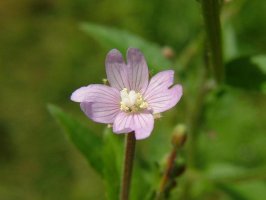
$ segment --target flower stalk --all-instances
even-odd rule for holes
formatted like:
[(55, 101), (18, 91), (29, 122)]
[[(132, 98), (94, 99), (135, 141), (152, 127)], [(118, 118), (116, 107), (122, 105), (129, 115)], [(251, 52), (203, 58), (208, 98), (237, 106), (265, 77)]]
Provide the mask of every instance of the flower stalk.
[(129, 199), (130, 191), (130, 187), (132, 174), (133, 168), (134, 159), (135, 151), (135, 146), (136, 142), (135, 133), (133, 132), (126, 134), (125, 145), (125, 150), (124, 163), (122, 179), (121, 185), (120, 200), (127, 200)]
[(220, 11), (220, 1), (218, 0), (201, 0), (202, 7), (202, 11), (204, 19), (205, 26), (207, 37), (208, 50), (210, 57), (210, 63), (212, 72), (217, 83), (221, 83), (223, 81), (224, 77), (224, 67), (223, 63), (222, 46), (221, 32)]
[(176, 185), (176, 181), (175, 179), (181, 175), (185, 170), (185, 166), (183, 165), (177, 165), (176, 160), (179, 154), (179, 152), (183, 146), (186, 141), (187, 137), (186, 132), (186, 127), (183, 125), (179, 125), (174, 129), (174, 133), (172, 139), (172, 146), (173, 144), (172, 150), (169, 155), (167, 159), (166, 169), (165, 170), (162, 178), (160, 184), (159, 188), (156, 195), (156, 200), (166, 199), (164, 198), (168, 195), (169, 195), (171, 189)]

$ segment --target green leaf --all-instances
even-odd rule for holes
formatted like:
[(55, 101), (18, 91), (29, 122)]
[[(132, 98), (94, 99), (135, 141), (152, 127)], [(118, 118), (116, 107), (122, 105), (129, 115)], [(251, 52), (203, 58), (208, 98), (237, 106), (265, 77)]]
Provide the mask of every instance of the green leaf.
[(238, 177), (242, 177), (248, 171), (243, 168), (241, 168), (241, 167), (226, 163), (218, 163), (210, 165), (206, 171), (208, 177), (213, 180), (225, 180), (229, 178), (230, 179), (237, 179)]
[(265, 180), (265, 171), (266, 171), (265, 167), (250, 169), (243, 168), (242, 166), (237, 166), (227, 163), (217, 163), (209, 166), (205, 173), (210, 180), (214, 182), (217, 187), (218, 188), (223, 191), (227, 194), (233, 199), (242, 200), (253, 200), (257, 199), (259, 200), (262, 196), (266, 196), (266, 192), (265, 190), (266, 184), (262, 181)]
[(152, 68), (156, 71), (169, 68), (171, 65), (170, 61), (163, 57), (160, 47), (157, 44), (147, 41), (140, 37), (126, 31), (99, 25), (94, 24), (90, 23), (83, 23), (81, 26), (82, 30), (83, 30), (90, 35), (104, 46), (108, 48), (117, 48), (122, 52), (126, 52), (127, 48), (132, 47), (139, 48), (144, 54), (147, 61), (151, 68)]
[(90, 130), (82, 124), (64, 112), (59, 108), (56, 106), (52, 105), (48, 105), (48, 109), (52, 115), (60, 125), (64, 128), (65, 132), (69, 138), (72, 142), (77, 148), (85, 157), (89, 163), (96, 171), (97, 172), (102, 175), (103, 173), (102, 153), (101, 150), (103, 146), (101, 138), (95, 134)]
[(217, 184), (217, 187), (226, 193), (235, 200), (259, 200), (263, 199), (266, 195), (266, 189), (265, 191), (266, 186), (265, 182), (261, 181), (248, 181), (250, 182), (238, 183)]
[(104, 168), (104, 172), (103, 170), (104, 175), (106, 191), (107, 191), (107, 196), (109, 200), (115, 200), (119, 199), (120, 185), (121, 178), (121, 174), (123, 159), (123, 141), (121, 141), (121, 137), (112, 133), (111, 129), (106, 128), (104, 132), (104, 145), (102, 151), (102, 157)]
[(157, 177), (156, 170), (150, 166), (147, 169), (147, 166), (143, 166), (143, 164), (139, 159), (140, 156), (138, 154), (135, 159), (135, 163), (133, 172), (134, 174), (133, 178), (132, 176), (131, 193), (131, 199), (137, 199), (135, 200), (142, 199), (150, 199), (151, 196), (153, 191), (155, 191), (157, 184), (159, 180), (156, 180)]
[(239, 181), (258, 180), (262, 180), (266, 179), (266, 168), (262, 166), (258, 168), (248, 169), (238, 166), (232, 164), (222, 163), (217, 163), (209, 166), (205, 172), (208, 178), (214, 181), (223, 182), (234, 182)]
[(266, 196), (266, 183), (262, 181), (247, 181), (249, 182), (239, 183), (235, 185), (236, 191), (237, 191), (247, 198), (247, 199), (252, 200), (260, 200), (265, 198)]
[(265, 92), (266, 78), (266, 55), (258, 55), (260, 56), (244, 57), (238, 58), (233, 60), (226, 64), (226, 83), (231, 86), (242, 89), (252, 91), (260, 91)]
[(236, 200), (249, 200), (246, 196), (237, 190), (233, 185), (229, 184), (220, 184), (222, 183), (216, 185), (216, 186), (225, 193), (233, 199)]

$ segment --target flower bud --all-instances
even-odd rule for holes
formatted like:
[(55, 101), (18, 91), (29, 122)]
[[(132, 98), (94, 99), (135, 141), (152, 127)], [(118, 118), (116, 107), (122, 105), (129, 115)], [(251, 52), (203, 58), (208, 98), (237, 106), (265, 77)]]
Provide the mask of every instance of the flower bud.
[(108, 85), (108, 79), (104, 78), (103, 77), (102, 81), (104, 85)]
[(172, 59), (175, 55), (175, 54), (174, 50), (170, 47), (168, 46), (166, 46), (162, 48), (162, 53), (164, 57), (168, 59)]
[(182, 147), (186, 141), (187, 137), (187, 129), (185, 125), (183, 124), (178, 124), (174, 129), (172, 139), (172, 143), (173, 145), (178, 147)]

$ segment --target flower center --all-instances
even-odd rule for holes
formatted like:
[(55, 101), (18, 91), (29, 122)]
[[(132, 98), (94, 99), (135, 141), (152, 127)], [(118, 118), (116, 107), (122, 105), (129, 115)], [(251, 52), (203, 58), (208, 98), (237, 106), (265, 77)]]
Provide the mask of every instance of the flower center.
[(133, 90), (132, 90), (128, 92), (128, 90), (129, 89), (125, 88), (124, 89), (120, 91), (121, 100), (120, 105), (120, 109), (125, 112), (137, 112), (147, 108), (148, 107), (148, 103), (145, 101), (144, 100), (141, 94), (142, 93), (137, 93)]

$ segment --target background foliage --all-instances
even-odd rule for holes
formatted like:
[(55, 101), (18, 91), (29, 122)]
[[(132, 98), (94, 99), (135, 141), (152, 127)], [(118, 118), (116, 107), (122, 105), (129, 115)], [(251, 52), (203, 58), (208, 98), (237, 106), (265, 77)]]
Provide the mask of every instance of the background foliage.
[[(152, 74), (158, 70), (171, 68), (177, 71), (177, 81), (183, 84), (185, 91), (184, 97), (176, 109), (165, 113), (163, 118), (157, 121), (154, 132), (149, 139), (138, 142), (138, 154), (141, 158), (136, 169), (136, 179), (133, 183), (133, 192), (135, 199), (141, 199), (137, 195), (150, 186), (154, 178), (149, 175), (147, 168), (160, 173), (158, 168), (171, 148), (170, 141), (173, 127), (178, 123), (187, 123), (187, 109), (193, 108), (193, 100), (198, 89), (203, 63), (202, 42), (203, 22), (198, 1), (189, 0), (137, 1), (53, 0), (36, 1), (30, 0), (0, 1), (0, 92), (0, 199), (25, 199), (29, 200), (58, 199), (104, 199), (104, 187), (109, 185), (108, 182), (119, 181), (119, 175), (102, 180), (102, 174), (116, 175), (102, 170), (99, 165), (110, 165), (113, 173), (120, 165), (111, 166), (109, 158), (121, 149), (117, 144), (121, 144), (120, 138), (110, 138), (103, 125), (92, 123), (81, 112), (76, 104), (70, 102), (69, 97), (72, 91), (80, 86), (100, 82), (105, 77), (104, 64), (105, 55), (110, 48), (116, 47), (125, 52), (125, 48), (129, 45), (140, 48), (146, 54)], [(195, 171), (185, 173), (172, 195), (174, 199), (182, 194), (182, 187), (189, 177), (195, 180), (188, 199), (240, 199), (261, 200), (266, 194), (265, 176), (266, 172), (266, 139), (265, 135), (266, 125), (265, 83), (266, 61), (265, 57), (266, 45), (265, 2), (261, 1), (233, 0), (224, 6), (222, 14), (225, 59), (227, 68), (227, 85), (208, 94), (199, 120), (195, 166)], [(86, 148), (76, 139), (79, 148), (86, 156), (80, 154), (54, 122), (47, 110), (47, 103), (57, 104), (75, 117), (75, 124), (81, 121), (95, 133), (94, 144), (99, 144), (99, 150), (106, 153), (104, 159), (88, 164), (84, 158), (96, 154), (88, 154), (88, 150), (96, 151), (92, 145)], [(176, 54), (173, 60), (167, 60), (160, 54), (162, 46), (171, 46)], [(70, 120), (69, 130), (71, 130), (72, 119), (66, 118), (57, 107), (49, 106), (54, 116), (60, 116), (64, 122)], [(142, 191), (136, 191), (139, 186), (138, 181), (141, 177), (147, 185), (141, 186)], [(203, 174), (208, 178), (197, 178)], [(103, 141), (98, 138), (105, 134)], [(122, 159), (117, 155), (117, 163)], [(100, 175), (93, 168), (99, 169)], [(85, 138), (81, 141), (92, 141)], [(183, 157), (187, 158), (185, 150)]]

